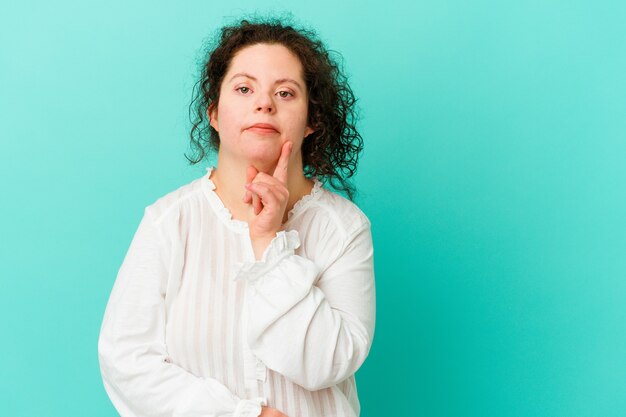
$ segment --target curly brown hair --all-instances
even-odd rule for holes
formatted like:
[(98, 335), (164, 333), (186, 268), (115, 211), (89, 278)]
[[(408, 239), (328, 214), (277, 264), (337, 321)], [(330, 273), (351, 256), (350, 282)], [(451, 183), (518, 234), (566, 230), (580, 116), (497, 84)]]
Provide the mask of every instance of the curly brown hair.
[(218, 152), (220, 142), (219, 133), (210, 125), (207, 115), (207, 110), (218, 103), (221, 84), (234, 55), (244, 47), (260, 43), (281, 44), (286, 47), (300, 59), (308, 92), (308, 125), (315, 129), (303, 143), (301, 149), (304, 174), (309, 178), (314, 176), (338, 191), (343, 192), (352, 200), (356, 191), (349, 179), (355, 174), (359, 155), (363, 148), (363, 140), (356, 128), (358, 116), (356, 109), (356, 99), (338, 62), (330, 57), (330, 52), (312, 30), (283, 23), (284, 18), (246, 18), (235, 24), (222, 27), (215, 38), (217, 46), (209, 46), (208, 58), (203, 61), (200, 78), (194, 86), (189, 112), (192, 125), (190, 133), (191, 145), (194, 155), (186, 157), (192, 165), (200, 162), (213, 150)]

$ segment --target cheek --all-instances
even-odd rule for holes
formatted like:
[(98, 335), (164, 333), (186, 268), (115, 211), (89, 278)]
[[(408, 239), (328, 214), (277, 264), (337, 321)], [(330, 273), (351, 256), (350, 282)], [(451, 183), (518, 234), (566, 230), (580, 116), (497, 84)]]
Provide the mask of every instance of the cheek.
[(225, 106), (220, 112), (219, 117), (219, 124), (222, 130), (227, 131), (231, 131), (236, 129), (238, 125), (238, 121), (239, 119), (237, 113), (228, 107)]
[(306, 107), (304, 107), (299, 109), (293, 113), (291, 119), (293, 122), (292, 131), (300, 135), (303, 133), (306, 128), (307, 124), (307, 111)]

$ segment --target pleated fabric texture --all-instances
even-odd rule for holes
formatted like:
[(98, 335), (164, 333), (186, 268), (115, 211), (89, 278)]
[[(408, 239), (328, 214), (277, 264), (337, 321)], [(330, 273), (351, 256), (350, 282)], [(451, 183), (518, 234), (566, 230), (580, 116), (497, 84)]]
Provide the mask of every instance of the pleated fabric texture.
[(226, 416), (259, 416), (262, 404), (276, 408), (291, 417), (359, 416), (360, 407), (354, 374), (368, 356), (374, 335), (376, 311), (372, 236), (369, 220), (355, 204), (326, 188), (316, 179), (312, 192), (300, 200), (290, 212), (284, 230), (278, 233), (259, 262), (255, 260), (246, 222), (234, 219), (217, 195), (209, 167), (206, 174), (163, 196), (147, 207), (118, 273), (106, 307), (98, 344), (100, 367), (106, 392), (122, 417), (159, 416), (197, 417)]

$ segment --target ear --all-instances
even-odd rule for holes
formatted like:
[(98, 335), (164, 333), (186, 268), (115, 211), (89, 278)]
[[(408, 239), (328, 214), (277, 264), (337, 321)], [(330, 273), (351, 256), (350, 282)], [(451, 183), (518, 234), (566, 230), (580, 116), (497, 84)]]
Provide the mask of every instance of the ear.
[(316, 131), (309, 126), (307, 126), (305, 130), (304, 135), (305, 138), (311, 134), (312, 133)]
[(219, 131), (218, 128), (217, 111), (215, 107), (215, 103), (211, 103), (208, 108), (207, 111), (207, 115), (209, 119), (210, 123), (211, 126), (217, 131)]

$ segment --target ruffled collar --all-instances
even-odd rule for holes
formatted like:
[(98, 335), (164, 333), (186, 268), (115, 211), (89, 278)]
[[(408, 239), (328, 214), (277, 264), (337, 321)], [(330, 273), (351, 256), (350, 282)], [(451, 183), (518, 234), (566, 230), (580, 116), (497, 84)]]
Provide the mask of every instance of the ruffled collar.
[[(247, 222), (239, 220), (233, 218), (232, 214), (229, 209), (225, 206), (215, 191), (216, 187), (214, 183), (210, 178), (212, 172), (214, 168), (212, 165), (206, 168), (206, 173), (203, 177), (206, 187), (206, 194), (215, 213), (225, 225), (234, 231), (239, 233), (248, 232), (248, 226)], [(294, 204), (293, 208), (288, 212), (286, 226), (298, 215), (302, 212), (314, 201), (319, 198), (323, 191), (322, 183), (316, 177), (312, 177), (314, 184), (310, 193), (304, 196)]]

